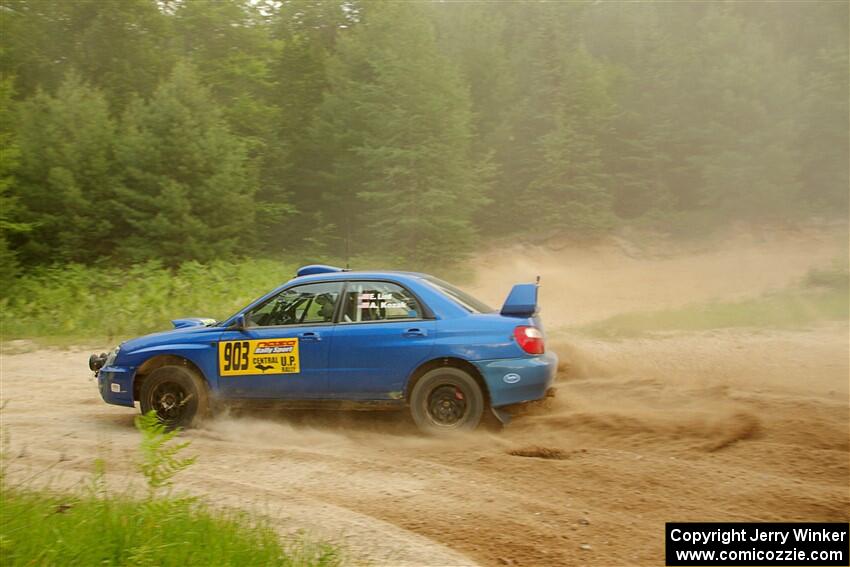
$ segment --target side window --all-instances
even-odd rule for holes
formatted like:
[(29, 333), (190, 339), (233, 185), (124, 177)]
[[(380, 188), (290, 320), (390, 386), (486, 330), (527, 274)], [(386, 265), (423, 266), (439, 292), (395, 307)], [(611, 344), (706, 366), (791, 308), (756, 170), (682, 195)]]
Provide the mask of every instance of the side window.
[(254, 309), (246, 315), (246, 321), (249, 326), (274, 326), (332, 322), (335, 307), (341, 293), (342, 281), (301, 285), (285, 290)]
[(387, 320), (410, 319), (421, 318), (423, 312), (421, 306), (414, 296), (402, 287), (396, 284), (385, 282), (375, 281), (371, 282), (349, 282), (344, 300), (341, 323)]

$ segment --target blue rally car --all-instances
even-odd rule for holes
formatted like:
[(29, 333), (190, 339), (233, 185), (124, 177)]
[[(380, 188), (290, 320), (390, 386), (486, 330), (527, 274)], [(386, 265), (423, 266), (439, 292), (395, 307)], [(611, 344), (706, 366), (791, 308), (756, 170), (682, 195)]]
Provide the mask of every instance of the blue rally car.
[(173, 320), (175, 329), (128, 340), (108, 354), (92, 355), (88, 364), (96, 374), (100, 395), (108, 403), (132, 407), (137, 400), (143, 413), (154, 410), (168, 427), (186, 427), (209, 413), (214, 401), (264, 399), (347, 407), (385, 405), (408, 406), (416, 425), (430, 433), (476, 428), (488, 406), (501, 420), (508, 416), (498, 408), (545, 397), (558, 367), (556, 355), (545, 350), (543, 330), (537, 313), (537, 284), (516, 284), (498, 312), (446, 282), (425, 274), (404, 272), (360, 272), (313, 264), (299, 269), (296, 277), (222, 321), (195, 318)]

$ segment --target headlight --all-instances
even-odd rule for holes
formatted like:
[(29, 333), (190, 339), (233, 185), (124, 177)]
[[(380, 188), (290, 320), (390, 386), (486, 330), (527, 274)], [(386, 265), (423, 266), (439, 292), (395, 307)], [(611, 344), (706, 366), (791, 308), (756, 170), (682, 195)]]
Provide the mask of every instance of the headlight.
[(109, 353), (104, 364), (105, 368), (113, 365), (116, 359), (120, 349), (120, 346), (118, 346)]

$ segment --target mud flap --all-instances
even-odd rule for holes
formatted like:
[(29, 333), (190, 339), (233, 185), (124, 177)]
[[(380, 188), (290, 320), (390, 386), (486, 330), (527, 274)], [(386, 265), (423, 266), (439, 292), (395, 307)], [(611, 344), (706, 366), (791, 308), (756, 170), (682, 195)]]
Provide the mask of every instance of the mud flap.
[(502, 409), (490, 407), (493, 414), (501, 424), (504, 427), (510, 423), (512, 418), (511, 414), (506, 411)]

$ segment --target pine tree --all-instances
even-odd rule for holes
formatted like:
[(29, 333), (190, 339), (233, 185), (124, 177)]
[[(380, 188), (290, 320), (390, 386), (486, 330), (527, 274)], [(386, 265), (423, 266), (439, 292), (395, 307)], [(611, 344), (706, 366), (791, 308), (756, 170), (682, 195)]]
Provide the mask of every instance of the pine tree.
[(546, 234), (565, 232), (575, 236), (596, 236), (613, 224), (608, 176), (601, 158), (601, 139), (608, 131), (615, 108), (609, 92), (611, 80), (608, 69), (584, 49), (580, 27), (583, 6), (568, 4), (546, 4), (518, 19), (524, 10), (518, 5), (507, 6), (517, 24), (505, 40), (513, 45), (512, 73), (516, 79), (514, 90), (505, 102), (510, 109), (507, 119), (510, 135), (495, 154), (502, 167), (502, 176), (496, 188), (490, 221), (491, 227), (504, 225), (504, 219), (517, 215), (534, 220), (531, 232)]
[(275, 67), (280, 54), (287, 51), (282, 41), (273, 37), (273, 6), (245, 0), (224, 0), (215, 2), (182, 2), (174, 9), (174, 27), (184, 56), (191, 59), (203, 84), (210, 90), (232, 133), (242, 139), (258, 178), (258, 189), (255, 201), (257, 233), (270, 250), (280, 247), (279, 227), (288, 225), (293, 212), (291, 193), (286, 189), (289, 179), (285, 172), (288, 145), (277, 129), (282, 111), (290, 96), (287, 90), (278, 88), (282, 78)]
[(587, 49), (608, 66), (611, 79), (610, 94), (617, 106), (608, 131), (600, 134), (601, 156), (605, 170), (609, 174), (613, 212), (622, 219), (629, 220), (643, 217), (667, 215), (673, 205), (671, 172), (688, 175), (682, 170), (683, 161), (674, 162), (672, 155), (680, 144), (682, 129), (675, 112), (682, 88), (676, 84), (676, 74), (670, 71), (687, 50), (686, 46), (676, 46), (669, 36), (662, 11), (654, 4), (601, 4), (592, 5), (585, 17)]
[(123, 230), (129, 235), (121, 243), (119, 253), (129, 261), (160, 257), (170, 265), (187, 259), (210, 260), (235, 254), (246, 255), (253, 253), (256, 181), (242, 142), (229, 131), (221, 113), (189, 64), (180, 63), (147, 103), (138, 100), (131, 104), (124, 117), (118, 150), (118, 162), (125, 173), (124, 181), (116, 207), (124, 220)]
[(20, 215), (18, 208), (17, 199), (10, 194), (12, 188), (15, 181), (14, 175), (19, 163), (20, 153), (16, 142), (13, 124), (12, 93), (12, 83), (10, 79), (0, 80), (0, 296), (5, 295), (11, 288), (11, 283), (20, 270), (17, 255), (10, 247), (9, 236), (25, 234), (31, 227), (27, 224), (18, 222), (16, 217)]
[(528, 187), (529, 203), (548, 203), (539, 209), (539, 226), (559, 230), (580, 237), (594, 237), (607, 230), (614, 224), (607, 174), (602, 161), (600, 139), (606, 131), (614, 109), (608, 92), (609, 80), (605, 68), (596, 61), (582, 48), (578, 48), (560, 62), (564, 68), (556, 71), (559, 75), (559, 92), (553, 97), (555, 106), (551, 111), (552, 129), (541, 137), (534, 147), (538, 153), (537, 170)]
[(793, 215), (800, 204), (797, 200), (800, 156), (796, 146), (797, 132), (793, 111), (801, 105), (795, 61), (782, 58), (755, 26), (747, 23), (723, 7), (711, 8), (700, 22), (699, 63), (702, 73), (692, 86), (692, 111), (700, 114), (699, 132), (700, 152), (691, 158), (700, 168), (702, 180), (701, 206), (723, 213), (729, 217), (750, 220), (778, 220)]
[(427, 264), (459, 257), (472, 245), (476, 233), (470, 220), (483, 199), (478, 169), (470, 157), (470, 112), (468, 95), (453, 67), (437, 49), (432, 28), (419, 6), (412, 3), (369, 4), (362, 23), (338, 42), (338, 51), (329, 64), (330, 89), (323, 102), (313, 139), (324, 142), (322, 155), (332, 167), (325, 169), (327, 184), (317, 199), (344, 236), (350, 233), (353, 251), (389, 259), (402, 259), (415, 264)]
[(53, 93), (69, 73), (74, 71), (87, 83), (102, 90), (111, 108), (120, 109), (135, 95), (149, 96), (174, 63), (169, 17), (158, 8), (157, 2), (146, 0), (4, 0), (0, 12), (0, 24), (7, 49), (0, 53), (0, 69), (16, 76), (16, 90), (20, 96), (30, 96), (40, 88)]
[(287, 241), (297, 244), (305, 253), (322, 255), (339, 243), (338, 227), (334, 225), (323, 210), (326, 204), (317, 198), (325, 183), (320, 171), (328, 165), (321, 156), (321, 147), (326, 142), (311, 137), (311, 128), (316, 120), (319, 107), (328, 88), (328, 61), (335, 50), (338, 37), (349, 32), (359, 21), (360, 8), (357, 0), (345, 2), (327, 2), (312, 0), (284, 0), (272, 21), (274, 38), (282, 45), (274, 66), (276, 104), (279, 110), (275, 132), (284, 156), (269, 172), (285, 183), (286, 193), (292, 196), (291, 201), (282, 201), (294, 209), (278, 211), (275, 204), (281, 202), (281, 188), (274, 185), (265, 186), (262, 193), (266, 204), (258, 217), (270, 241)]
[[(605, 168), (614, 175), (615, 211), (624, 218), (649, 216), (691, 231), (740, 219), (798, 218), (797, 182), (799, 158), (796, 133), (801, 77), (797, 60), (782, 54), (776, 47), (780, 40), (766, 36), (763, 24), (764, 9), (757, 9), (759, 17), (750, 22), (740, 16), (741, 5), (667, 4), (593, 5), (588, 23), (589, 48), (618, 69), (614, 93), (621, 108), (604, 143)], [(695, 226), (697, 215), (704, 221)]]
[(510, 46), (506, 44), (505, 37), (509, 27), (508, 14), (495, 3), (454, 2), (429, 4), (437, 33), (438, 44), (449, 60), (457, 65), (464, 81), (468, 85), (472, 104), (474, 133), (473, 148), (477, 159), (487, 159), (495, 146), (506, 144), (508, 135), (506, 120), (510, 107), (509, 96), (518, 89), (511, 69)]
[(360, 0), (74, 0), (0, 0), (0, 73), (4, 78), (0, 91), (0, 260), (10, 273), (42, 262), (90, 261), (121, 253), (127, 261), (165, 256), (167, 261), (296, 250), (306, 256), (364, 253), (423, 264), (460, 257), (479, 232), (500, 237), (510, 232), (594, 236), (619, 222), (647, 222), (696, 232), (736, 220), (801, 220), (813, 215), (846, 213), (848, 202), (848, 7), (846, 3), (738, 3), (462, 2), (367, 2)]
[(89, 261), (110, 253), (114, 249), (116, 235), (109, 208), (117, 182), (113, 157), (115, 126), (109, 115), (108, 105), (102, 93), (86, 84), (75, 74), (71, 74), (53, 96), (41, 92), (22, 105), (18, 144), (21, 152), (20, 165), (13, 191), (23, 209), (21, 221), (33, 225), (22, 241), (16, 239), (22, 260), (27, 263), (66, 261)]

